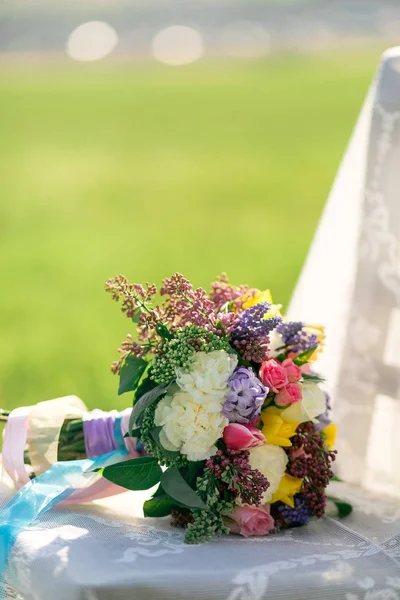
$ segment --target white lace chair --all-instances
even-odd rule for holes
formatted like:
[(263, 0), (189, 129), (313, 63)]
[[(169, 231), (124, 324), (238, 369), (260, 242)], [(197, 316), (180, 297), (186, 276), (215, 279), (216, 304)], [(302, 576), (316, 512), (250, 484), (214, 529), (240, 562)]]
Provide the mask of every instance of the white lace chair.
[(340, 430), (340, 476), (353, 485), (334, 483), (335, 492), (354, 504), (354, 514), (342, 520), (328, 516), (307, 526), (264, 538), (225, 537), (200, 546), (184, 546), (182, 532), (170, 527), (167, 520), (143, 520), (138, 514), (143, 494), (127, 493), (96, 505), (54, 510), (18, 537), (11, 559), (9, 595), (27, 600), (160, 600), (261, 600), (265, 598), (292, 600), (400, 600), (400, 321), (400, 48), (387, 52), (370, 91), (336, 181), (290, 307), (291, 316), (327, 324), (328, 342), (319, 367), (330, 383)]

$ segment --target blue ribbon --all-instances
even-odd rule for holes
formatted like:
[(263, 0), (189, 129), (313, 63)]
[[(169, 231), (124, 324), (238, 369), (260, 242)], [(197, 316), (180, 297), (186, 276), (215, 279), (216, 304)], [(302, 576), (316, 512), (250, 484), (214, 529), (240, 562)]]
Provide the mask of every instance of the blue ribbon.
[(123, 415), (120, 412), (119, 414), (116, 418), (114, 424), (114, 439), (116, 444), (120, 449), (124, 449), (126, 448), (122, 431), (121, 427)]
[[(0, 578), (4, 575), (10, 551), (15, 543), (18, 535), (38, 518), (70, 495), (75, 491), (74, 482), (76, 478), (97, 469), (102, 468), (123, 460), (128, 454), (127, 450), (116, 450), (107, 454), (93, 458), (73, 461), (57, 462), (41, 475), (33, 479), (17, 492), (0, 512)], [(0, 599), (5, 594), (0, 582)]]

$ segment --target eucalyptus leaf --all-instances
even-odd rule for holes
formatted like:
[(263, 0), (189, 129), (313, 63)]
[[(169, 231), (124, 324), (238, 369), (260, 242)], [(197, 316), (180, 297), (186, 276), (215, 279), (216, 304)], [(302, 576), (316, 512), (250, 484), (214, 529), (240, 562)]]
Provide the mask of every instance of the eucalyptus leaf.
[(119, 384), (118, 395), (121, 395), (125, 393), (136, 389), (143, 374), (148, 364), (144, 359), (132, 355), (128, 355), (125, 360), (120, 372), (120, 380)]
[(162, 473), (161, 482), (163, 488), (168, 495), (168, 496), (189, 508), (207, 509), (207, 506), (194, 489), (190, 487), (181, 474), (177, 467), (171, 467)]
[(162, 471), (157, 461), (154, 457), (142, 457), (125, 461), (106, 467), (100, 471), (103, 477), (116, 484), (130, 490), (147, 490), (160, 482)]
[(143, 395), (135, 404), (133, 408), (130, 416), (129, 425), (128, 431), (131, 432), (135, 426), (137, 422), (139, 417), (142, 413), (145, 410), (155, 402), (167, 389), (169, 384), (160, 384)]

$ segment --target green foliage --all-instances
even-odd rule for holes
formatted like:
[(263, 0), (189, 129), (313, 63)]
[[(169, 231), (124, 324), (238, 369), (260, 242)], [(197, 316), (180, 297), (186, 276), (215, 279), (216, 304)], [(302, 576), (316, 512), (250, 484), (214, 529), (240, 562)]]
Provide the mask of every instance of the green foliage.
[(128, 355), (125, 360), (120, 372), (120, 379), (118, 391), (118, 395), (121, 395), (125, 393), (136, 389), (143, 374), (148, 364), (144, 359), (132, 355)]
[(336, 507), (340, 518), (343, 518), (351, 514), (353, 509), (352, 505), (344, 501), (335, 498), (327, 495), (327, 499), (333, 503)]
[(174, 380), (176, 376), (176, 368), (180, 368), (184, 370), (190, 370), (193, 362), (194, 354), (199, 351), (210, 352), (214, 350), (221, 350), (232, 351), (228, 338), (219, 336), (195, 325), (191, 325), (184, 328), (179, 328), (174, 331), (171, 339), (166, 340), (162, 347), (162, 354), (156, 355), (153, 362), (151, 370), (151, 374), (154, 380), (160, 383), (170, 382)]
[(168, 384), (161, 384), (142, 395), (139, 400), (135, 403), (130, 416), (129, 423), (129, 433), (138, 422), (138, 420), (142, 413), (148, 408), (166, 392)]
[(154, 416), (157, 405), (158, 404), (154, 403), (143, 412), (141, 427), (141, 439), (148, 453), (157, 458), (160, 464), (167, 467), (174, 466), (182, 467), (188, 464), (187, 458), (179, 453), (173, 453), (165, 450), (159, 442), (154, 423)]
[(116, 484), (131, 490), (146, 490), (159, 483), (162, 471), (157, 461), (154, 457), (140, 457), (115, 464), (100, 470), (103, 477)]
[(157, 445), (161, 452), (162, 452), (163, 456), (169, 459), (175, 459), (179, 457), (180, 457), (180, 452), (176, 451), (171, 451), (164, 448), (161, 443), (159, 437), (161, 429), (161, 427), (155, 427), (150, 430), (150, 434), (154, 441)]
[(170, 497), (177, 501), (182, 505), (188, 508), (193, 508), (206, 509), (206, 504), (197, 493), (185, 480), (177, 467), (169, 467), (162, 475), (161, 481), (163, 488)]
[(301, 353), (295, 358), (293, 362), (298, 366), (301, 366), (309, 362), (309, 360), (317, 348), (317, 346), (314, 347), (309, 349)]
[(144, 517), (164, 517), (170, 515), (173, 508), (176, 507), (176, 503), (166, 494), (152, 498), (146, 501), (143, 506)]
[(160, 323), (156, 325), (156, 330), (157, 332), (163, 339), (168, 341), (169, 340), (173, 337), (167, 326), (162, 323)]
[(146, 373), (146, 375), (141, 381), (139, 385), (136, 390), (134, 398), (134, 404), (146, 393), (153, 389), (153, 388), (157, 387), (158, 384), (152, 380), (150, 375)]
[(196, 544), (208, 541), (215, 536), (219, 536), (225, 533), (229, 533), (229, 528), (226, 526), (224, 517), (233, 511), (235, 504), (234, 502), (229, 502), (221, 501), (207, 510), (195, 510), (193, 511), (194, 522), (188, 525), (185, 536), (185, 542), (189, 544)]
[(325, 381), (324, 379), (316, 375), (309, 375), (303, 372), (302, 377), (305, 381), (310, 381), (316, 383), (321, 383)]

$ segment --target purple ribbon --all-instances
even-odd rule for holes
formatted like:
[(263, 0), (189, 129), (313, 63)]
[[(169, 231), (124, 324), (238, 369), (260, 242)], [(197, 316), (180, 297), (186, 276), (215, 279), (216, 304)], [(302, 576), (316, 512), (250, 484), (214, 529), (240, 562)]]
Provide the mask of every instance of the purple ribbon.
[(121, 430), (121, 413), (115, 410), (110, 412), (106, 412), (96, 409), (84, 415), (83, 422), (83, 427), (86, 451), (87, 458), (90, 458), (99, 456), (121, 449), (125, 450), (126, 448)]

